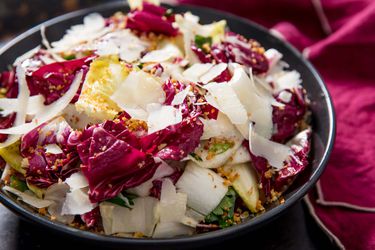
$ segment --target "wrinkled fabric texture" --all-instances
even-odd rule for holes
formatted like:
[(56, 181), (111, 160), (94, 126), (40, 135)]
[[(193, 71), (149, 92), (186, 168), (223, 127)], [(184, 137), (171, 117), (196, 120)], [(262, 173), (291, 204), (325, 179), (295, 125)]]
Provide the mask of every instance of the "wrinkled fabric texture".
[(310, 200), (317, 216), (329, 231), (336, 236), (346, 249), (375, 249), (375, 197), (373, 193), (375, 189), (375, 84), (373, 79), (375, 60), (375, 2), (371, 0), (362, 0), (354, 1), (344, 0), (340, 1), (330, 0), (303, 0), (299, 1), (285, 0), (258, 1), (254, 0), (240, 0), (235, 2), (227, 0), (218, 1), (198, 0), (183, 0), (179, 2), (208, 6), (233, 13), (252, 20), (274, 30), (298, 49), (312, 62), (322, 76), (332, 96), (336, 112), (337, 128), (336, 142), (327, 168), (319, 181), (320, 193), (316, 196), (310, 196)]

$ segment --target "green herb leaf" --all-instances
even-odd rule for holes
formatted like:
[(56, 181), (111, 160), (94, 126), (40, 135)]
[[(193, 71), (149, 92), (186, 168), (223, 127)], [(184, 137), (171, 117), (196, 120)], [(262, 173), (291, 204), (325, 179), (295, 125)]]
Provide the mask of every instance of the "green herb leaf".
[(10, 187), (14, 188), (22, 192), (27, 191), (25, 190), (29, 190), (28, 189), (26, 182), (25, 182), (21, 180), (17, 177), (14, 175), (13, 174), (10, 178)]
[(122, 194), (120, 193), (118, 196), (108, 200), (107, 201), (124, 207), (129, 208), (131, 209), (134, 204), (134, 199), (138, 197), (135, 195), (126, 193)]
[(208, 223), (217, 223), (222, 228), (228, 227), (234, 224), (234, 220), (233, 220), (235, 205), (236, 197), (236, 193), (233, 188), (229, 187), (228, 191), (217, 207), (208, 215), (205, 218), (205, 222)]
[(199, 161), (203, 161), (203, 160), (200, 156), (195, 153), (190, 153), (190, 154), (195, 160)]
[(207, 44), (210, 46), (212, 45), (212, 37), (205, 37), (200, 35), (196, 35), (195, 38), (194, 43), (195, 41), (196, 46), (204, 50), (204, 45)]
[(224, 142), (220, 142), (212, 144), (209, 149), (208, 152), (214, 155), (222, 154), (222, 153), (226, 152), (226, 151), (234, 146), (234, 143), (232, 142), (226, 141)]

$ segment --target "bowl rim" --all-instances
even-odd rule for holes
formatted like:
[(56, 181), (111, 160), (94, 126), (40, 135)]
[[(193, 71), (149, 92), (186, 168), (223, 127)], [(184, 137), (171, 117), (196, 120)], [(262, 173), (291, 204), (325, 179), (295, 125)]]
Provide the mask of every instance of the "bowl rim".
[[(292, 195), (283, 203), (247, 222), (223, 229), (207, 233), (181, 237), (156, 239), (154, 238), (127, 238), (104, 235), (82, 230), (57, 222), (51, 220), (27, 209), (0, 192), (0, 202), (10, 210), (24, 218), (34, 223), (39, 224), (74, 237), (89, 240), (93, 242), (100, 243), (109, 242), (116, 245), (137, 245), (152, 246), (156, 244), (165, 245), (188, 244), (200, 243), (215, 239), (216, 243), (220, 240), (226, 239), (240, 235), (250, 230), (258, 227), (262, 224), (275, 218), (305, 196), (317, 181), (323, 172), (328, 162), (329, 156), (333, 148), (336, 132), (336, 124), (334, 107), (331, 96), (320, 75), (308, 60), (295, 48), (290, 43), (275, 36), (269, 32), (266, 28), (247, 19), (227, 12), (200, 6), (185, 4), (173, 5), (167, 4), (163, 4), (164, 6), (171, 7), (179, 6), (188, 8), (192, 10), (202, 10), (209, 14), (218, 14), (226, 18), (229, 18), (251, 26), (263, 32), (269, 33), (291, 52), (301, 60), (316, 79), (321, 89), (327, 104), (329, 129), (327, 145), (320, 162), (318, 166), (309, 179)], [(83, 16), (96, 11), (103, 11), (107, 9), (126, 7), (129, 5), (125, 2), (117, 2), (115, 1), (71, 12), (48, 20), (24, 32), (13, 39), (0, 48), (0, 56), (10, 48), (30, 35), (39, 31), (42, 26), (48, 27), (74, 17)]]

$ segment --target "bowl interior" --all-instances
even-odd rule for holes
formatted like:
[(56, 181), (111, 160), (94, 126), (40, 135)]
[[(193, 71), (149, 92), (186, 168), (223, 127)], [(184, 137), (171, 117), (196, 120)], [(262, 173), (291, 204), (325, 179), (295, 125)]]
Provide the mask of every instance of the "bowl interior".
[[(312, 142), (311, 162), (306, 170), (285, 193), (285, 203), (270, 209), (263, 214), (245, 223), (226, 229), (199, 235), (169, 239), (136, 239), (118, 238), (100, 235), (72, 228), (56, 222), (52, 222), (20, 204), (0, 190), (0, 201), (9, 208), (23, 217), (61, 232), (80, 237), (82, 239), (93, 240), (100, 243), (109, 242), (113, 244), (144, 245), (152, 246), (156, 243), (163, 245), (180, 245), (187, 242), (199, 244), (210, 239), (220, 240), (247, 232), (272, 219), (305, 195), (309, 188), (313, 186), (323, 171), (333, 144), (335, 131), (334, 122), (334, 114), (329, 95), (325, 86), (315, 69), (303, 58), (301, 54), (285, 42), (272, 35), (265, 29), (253, 23), (226, 13), (205, 8), (183, 5), (171, 7), (177, 12), (190, 11), (201, 18), (201, 22), (206, 23), (219, 20), (226, 19), (231, 30), (247, 37), (256, 39), (266, 48), (276, 48), (284, 55), (283, 59), (289, 64), (292, 69), (296, 69), (301, 74), (303, 85), (307, 90), (311, 103), (313, 133)], [(123, 2), (115, 2), (67, 14), (48, 21), (44, 23), (48, 40), (53, 41), (60, 39), (64, 33), (71, 25), (81, 23), (84, 16), (92, 12), (98, 12), (106, 17), (117, 11), (129, 11)], [(4, 70), (9, 65), (20, 55), (41, 44), (40, 27), (35, 27), (16, 38), (0, 49), (0, 69)]]

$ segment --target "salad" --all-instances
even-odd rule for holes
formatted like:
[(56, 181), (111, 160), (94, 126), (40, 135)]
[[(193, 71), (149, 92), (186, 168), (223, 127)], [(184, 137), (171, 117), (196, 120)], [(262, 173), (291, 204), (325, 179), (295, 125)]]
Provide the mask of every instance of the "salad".
[(127, 13), (118, 12), (107, 19), (96, 13), (86, 16), (81, 24), (70, 27), (61, 40), (50, 43), (45, 34), (45, 27), (41, 28), (42, 44), (17, 58), (10, 68), (0, 74), (0, 132), (1, 188), (24, 205), (50, 219), (84, 230), (121, 237), (143, 237), (164, 238), (213, 231), (245, 222), (264, 212), (267, 208), (285, 202), (282, 195), (308, 164), (311, 129), (309, 125), (308, 99), (299, 74), (282, 61), (282, 54), (274, 48), (265, 48), (258, 42), (230, 31), (225, 20), (203, 25), (199, 23), (199, 18), (191, 13), (176, 13), (159, 5), (156, 1), (130, 1), (131, 11)]

